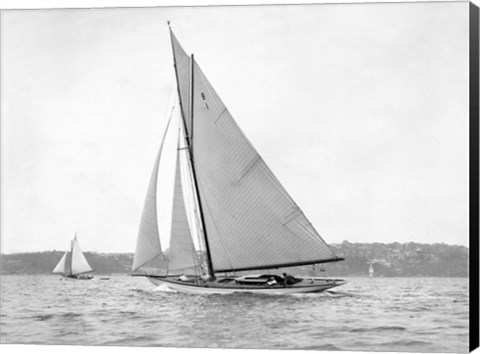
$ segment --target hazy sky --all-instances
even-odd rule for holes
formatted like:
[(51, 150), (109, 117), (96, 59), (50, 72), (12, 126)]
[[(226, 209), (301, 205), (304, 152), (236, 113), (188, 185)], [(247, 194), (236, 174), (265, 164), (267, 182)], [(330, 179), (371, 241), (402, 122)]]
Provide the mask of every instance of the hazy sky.
[(2, 12), (1, 200), (2, 214), (2, 253), (65, 249), (76, 231), (84, 251), (133, 252), (151, 170), (171, 106), (169, 97), (175, 92), (171, 49), (166, 20), (170, 20), (179, 41), (195, 58), (251, 142), (327, 242), (439, 242), (468, 245), (468, 2), (456, 3), (403, 3), (393, 4), (117, 9), (17, 11)]

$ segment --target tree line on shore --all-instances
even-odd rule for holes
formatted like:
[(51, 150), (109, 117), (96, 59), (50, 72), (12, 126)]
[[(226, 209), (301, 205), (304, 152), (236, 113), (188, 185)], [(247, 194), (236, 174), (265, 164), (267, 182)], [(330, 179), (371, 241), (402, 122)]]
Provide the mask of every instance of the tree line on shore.
[[(278, 270), (300, 275), (323, 276), (364, 276), (389, 277), (421, 276), (442, 277), (468, 277), (469, 248), (463, 246), (440, 244), (400, 243), (352, 243), (345, 241), (340, 244), (334, 244), (330, 246), (337, 256), (345, 258), (345, 261), (312, 266), (304, 266)], [(1, 254), (0, 274), (49, 274), (64, 254), (60, 251), (45, 251), (47, 252)], [(106, 253), (84, 252), (86, 258), (97, 274), (129, 274), (133, 259), (133, 253)]]

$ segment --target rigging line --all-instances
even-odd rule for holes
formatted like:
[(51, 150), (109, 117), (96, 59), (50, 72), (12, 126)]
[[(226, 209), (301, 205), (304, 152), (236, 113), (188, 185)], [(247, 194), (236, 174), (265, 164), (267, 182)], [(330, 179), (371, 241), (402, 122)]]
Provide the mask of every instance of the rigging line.
[[(188, 148), (186, 148), (185, 154), (185, 162), (186, 168), (181, 170), (185, 172), (185, 177), (189, 183), (191, 196), (189, 196), (191, 205), (189, 206), (194, 210), (190, 210), (192, 222), (193, 224), (190, 228), (190, 232), (191, 238), (194, 234), (198, 244), (199, 248), (202, 252), (206, 252), (206, 248), (204, 243), (204, 239), (202, 236), (204, 231), (200, 220), (197, 195), (195, 190), (193, 178), (193, 174), (191, 170), (191, 165), (187, 162), (190, 160), (189, 155), (190, 152)], [(184, 127), (180, 125), (180, 136), (183, 136), (185, 143), (189, 143), (187, 141), (186, 135), (184, 131)], [(200, 269), (195, 270), (195, 274), (198, 274), (198, 271), (202, 271), (203, 275), (203, 264), (199, 264), (198, 258), (195, 263), (199, 265)], [(205, 265), (207, 265), (205, 259)], [(193, 217), (191, 213), (192, 212), (193, 212)], [(182, 132), (185, 134), (181, 134)]]
[[(174, 194), (174, 206), (179, 204), (175, 201), (180, 201), (181, 205), (181, 209), (180, 213), (184, 214), (186, 219), (180, 222), (180, 225), (177, 224), (177, 229), (180, 228), (188, 232), (187, 240), (182, 241), (181, 246), (184, 251), (186, 246), (188, 249), (188, 255), (180, 254), (182, 255), (180, 264), (184, 266), (176, 269), (179, 271), (184, 270), (189, 272), (192, 267), (195, 274), (197, 265), (198, 267), (198, 262), (196, 259), (196, 251), (193, 242), (191, 229), (189, 223), (187, 212), (186, 202), (185, 198), (189, 195), (185, 194), (184, 188), (182, 168), (183, 163), (182, 154), (177, 151), (177, 167), (175, 187), (177, 189), (177, 182), (180, 182), (179, 188)], [(181, 125), (178, 130), (178, 146), (181, 146), (182, 140), (182, 136)], [(171, 246), (175, 240), (174, 235), (174, 230), (172, 227), (171, 240)], [(188, 265), (190, 260), (192, 262), (192, 266)], [(175, 207), (174, 210), (174, 219), (175, 217)], [(177, 223), (179, 222), (177, 218)]]
[[(179, 73), (178, 75), (179, 69), (177, 63), (174, 42), (174, 37), (175, 37), (169, 23), (168, 22), (172, 51), (173, 55), (174, 73), (175, 71), (176, 83), (177, 91), (179, 102), (180, 108), (180, 112), (186, 128), (185, 116), (185, 112), (184, 107), (185, 102), (182, 101), (182, 97), (181, 90), (179, 82)], [(187, 130), (185, 134), (186, 134), (187, 145), (190, 145), (190, 139), (188, 135), (188, 130), (186, 129)]]
[[(209, 213), (210, 217), (217, 232), (217, 234), (220, 234), (217, 224), (213, 216), (213, 214), (210, 208), (210, 207), (209, 203), (205, 200), (204, 203), (206, 206)], [(231, 262), (222, 239), (223, 238), (219, 237), (219, 242), (224, 251), (224, 253), (228, 262), (232, 269), (234, 269)], [(203, 188), (199, 182), (198, 186), (201, 191), (204, 196), (205, 194), (205, 192)], [(230, 213), (232, 216), (234, 215)]]
[[(202, 201), (199, 192), (198, 188), (198, 184), (194, 162), (194, 148), (193, 144), (189, 144), (190, 150), (190, 157), (192, 172), (193, 180), (196, 187), (197, 196), (198, 200), (198, 206), (202, 224), (205, 246), (208, 270), (209, 276), (214, 279), (215, 279), (214, 271), (213, 266), (207, 233), (207, 229), (205, 223), (203, 212)], [(191, 110), (190, 112), (191, 134), (190, 141), (193, 141), (193, 133), (194, 101), (194, 63), (195, 65), (194, 55), (192, 54), (190, 58), (190, 90), (191, 94), (190, 99)], [(184, 117), (184, 123), (186, 128), (186, 117)]]
[(199, 263), (197, 258), (197, 254), (195, 249), (193, 246), (194, 250), (194, 251), (192, 255), (193, 265), (193, 270), (195, 275), (197, 275), (197, 271), (199, 266), (198, 263)]
[[(187, 146), (185, 153), (186, 151), (185, 158), (185, 162), (186, 168), (182, 169), (185, 173), (185, 177), (189, 183), (191, 196), (193, 200), (191, 202), (191, 207), (193, 210), (193, 222), (195, 222), (196, 229), (195, 232), (197, 240), (201, 249), (204, 250), (204, 246), (203, 237), (200, 236), (203, 234), (203, 229), (199, 220), (199, 216), (198, 201), (196, 193), (194, 186), (193, 176), (190, 163), (188, 162), (190, 159), (189, 154), (190, 152)], [(182, 124), (180, 128), (183, 133), (183, 138), (187, 144), (186, 132), (185, 134)]]

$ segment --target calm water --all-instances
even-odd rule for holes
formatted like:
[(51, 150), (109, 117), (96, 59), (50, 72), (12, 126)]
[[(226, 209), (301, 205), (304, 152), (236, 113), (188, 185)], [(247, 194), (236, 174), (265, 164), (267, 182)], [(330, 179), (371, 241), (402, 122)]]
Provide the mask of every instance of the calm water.
[(385, 351), (444, 352), (468, 352), (468, 279), (430, 278), (355, 278), (345, 285), (325, 293), (289, 296), (279, 295), (188, 295), (157, 289), (144, 278), (121, 276), (113, 276), (107, 281), (98, 280), (84, 281), (61, 280), (53, 276), (1, 276), (1, 343), (72, 344), (99, 345), (205, 347)]

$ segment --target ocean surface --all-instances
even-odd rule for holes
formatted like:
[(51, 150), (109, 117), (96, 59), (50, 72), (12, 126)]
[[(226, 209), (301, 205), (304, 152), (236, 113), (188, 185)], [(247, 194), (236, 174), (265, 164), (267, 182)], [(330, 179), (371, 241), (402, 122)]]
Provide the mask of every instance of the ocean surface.
[(261, 295), (243, 294), (221, 295), (188, 295), (154, 287), (146, 278), (115, 275), (108, 280), (93, 279), (88, 281), (64, 280), (54, 275), (38, 276), (1, 276), (1, 313), (0, 337), (1, 343), (42, 344), (66, 344), (132, 346), (251, 348), (368, 351), (459, 352), (468, 352), (469, 297), (468, 278), (351, 278), (347, 284), (323, 293), (299, 295)]

